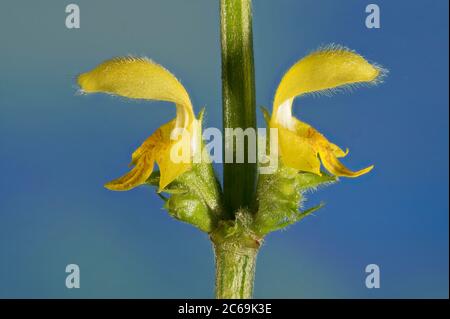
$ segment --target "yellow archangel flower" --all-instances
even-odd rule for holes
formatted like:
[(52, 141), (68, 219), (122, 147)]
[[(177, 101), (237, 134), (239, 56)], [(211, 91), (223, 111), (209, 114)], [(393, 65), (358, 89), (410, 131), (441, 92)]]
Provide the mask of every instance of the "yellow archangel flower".
[(384, 72), (381, 68), (371, 64), (358, 54), (342, 47), (329, 47), (315, 52), (305, 57), (292, 66), (282, 79), (277, 89), (274, 100), (273, 111), (270, 121), (270, 127), (278, 129), (279, 143), (279, 149), (282, 161), (285, 165), (296, 169), (321, 175), (320, 166), (320, 161), (329, 172), (335, 176), (356, 177), (372, 171), (373, 165), (355, 172), (345, 167), (338, 159), (348, 154), (348, 148), (345, 152), (340, 148), (327, 140), (324, 136), (311, 126), (295, 118), (292, 114), (292, 106), (294, 98), (310, 93), (323, 92), (327, 93), (337, 88), (367, 83), (372, 84), (378, 83)]
[(157, 129), (132, 155), (132, 161), (130, 165), (134, 165), (133, 169), (123, 176), (106, 184), (106, 188), (119, 191), (129, 190), (144, 183), (152, 173), (155, 161), (158, 165), (160, 170), (160, 178), (159, 187), (161, 191), (176, 178), (191, 168), (193, 158), (200, 148), (201, 124), (195, 117), (189, 95), (186, 90), (176, 77), (163, 67), (145, 58), (124, 57), (126, 58), (116, 58), (106, 61), (87, 73), (81, 74), (78, 78), (78, 83), (83, 93), (106, 93), (136, 99), (155, 100), (173, 102), (176, 106), (176, 118)]

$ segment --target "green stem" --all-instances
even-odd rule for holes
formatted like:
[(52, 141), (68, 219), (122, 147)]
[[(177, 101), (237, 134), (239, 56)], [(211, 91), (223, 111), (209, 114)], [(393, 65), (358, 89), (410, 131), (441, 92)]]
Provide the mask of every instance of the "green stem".
[(242, 210), (236, 213), (236, 220), (232, 221), (221, 221), (216, 229), (209, 234), (214, 247), (216, 266), (216, 298), (223, 299), (227, 299), (231, 298), (236, 299), (251, 298), (253, 293), (253, 286), (255, 274), (255, 267), (257, 254), (262, 242), (262, 238), (256, 236), (254, 232), (250, 230), (249, 226), (252, 220), (248, 212), (243, 212)]
[[(240, 128), (244, 130), (248, 128), (256, 129), (256, 115), (255, 90), (252, 25), (251, 0), (221, 0), (221, 35), (222, 57), (223, 128)], [(257, 171), (257, 163), (248, 163), (248, 141), (244, 147), (245, 156), (244, 163), (224, 163), (223, 181), (224, 201), (228, 211), (232, 216), (238, 209), (251, 206), (255, 194)], [(236, 148), (233, 148), (233, 159), (235, 154)], [(226, 137), (224, 133), (224, 146)]]
[(247, 299), (252, 298), (256, 259), (258, 250), (253, 248), (238, 247), (226, 247), (226, 245), (216, 244), (214, 246), (216, 265), (216, 287), (215, 294), (217, 299)]

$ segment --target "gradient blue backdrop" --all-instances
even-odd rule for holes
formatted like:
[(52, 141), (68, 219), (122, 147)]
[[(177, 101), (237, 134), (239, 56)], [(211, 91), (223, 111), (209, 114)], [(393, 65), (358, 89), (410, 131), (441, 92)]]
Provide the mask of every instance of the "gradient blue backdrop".
[[(174, 107), (164, 103), (139, 103), (102, 95), (78, 96), (74, 77), (110, 57), (131, 54), (148, 56), (167, 67), (180, 78), (190, 93), (197, 111), (204, 105), (207, 110), (206, 125), (221, 127), (221, 98), (218, 0), (73, 1), (81, 7), (81, 30), (65, 29), (65, 7), (70, 1), (18, 1), (6, 0), (0, 6), (0, 297), (212, 297), (214, 273), (213, 256), (207, 236), (188, 225), (173, 221), (162, 208), (162, 204), (152, 189), (143, 187), (129, 192), (117, 193), (103, 189), (103, 183), (126, 172), (131, 152), (155, 129), (174, 115)], [(367, 29), (364, 23), (368, 1), (296, 0), (254, 0), (254, 40), (258, 105), (270, 106), (274, 91), (283, 73), (298, 59), (323, 44), (336, 43), (348, 46), (389, 69), (391, 73), (383, 85), (333, 97), (305, 98), (296, 101), (295, 113), (341, 146), (350, 148), (351, 154), (344, 162), (354, 169), (373, 163), (377, 166), (372, 173), (355, 180), (343, 179), (341, 183), (310, 195), (308, 205), (326, 201), (328, 205), (318, 213), (285, 231), (270, 234), (258, 258), (255, 297), (316, 297), (337, 298), (448, 297), (448, 186), (449, 178), (448, 163), (448, 1), (374, 1), (381, 7), (382, 29)], [(65, 289), (65, 265), (76, 262), (81, 268), (81, 289)], [(377, 263), (381, 269), (381, 288), (369, 290), (364, 285), (365, 265)]]

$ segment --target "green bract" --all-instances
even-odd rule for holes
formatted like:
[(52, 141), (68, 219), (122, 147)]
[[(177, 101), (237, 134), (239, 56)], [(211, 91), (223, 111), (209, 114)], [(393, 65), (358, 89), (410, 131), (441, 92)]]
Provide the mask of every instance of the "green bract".
[[(181, 221), (191, 224), (208, 233), (213, 231), (217, 225), (218, 221), (223, 217), (223, 206), (221, 202), (222, 198), (220, 187), (211, 165), (207, 163), (194, 164), (191, 170), (181, 175), (165, 188), (163, 192), (169, 194), (168, 198), (160, 194), (165, 202), (164, 208), (166, 208), (171, 216)], [(155, 172), (145, 183), (157, 187), (159, 184), (159, 172)]]

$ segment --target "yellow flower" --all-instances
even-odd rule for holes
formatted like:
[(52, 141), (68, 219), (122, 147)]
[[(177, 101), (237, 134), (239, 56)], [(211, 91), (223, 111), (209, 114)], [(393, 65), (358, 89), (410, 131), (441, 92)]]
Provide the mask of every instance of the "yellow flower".
[(328, 93), (337, 88), (367, 83), (374, 84), (378, 82), (383, 74), (383, 69), (369, 63), (361, 56), (354, 52), (342, 47), (329, 47), (315, 52), (305, 57), (292, 66), (282, 79), (277, 89), (274, 100), (273, 111), (270, 121), (270, 127), (278, 129), (279, 141), (279, 149), (282, 160), (285, 165), (302, 171), (310, 172), (320, 175), (320, 161), (327, 170), (335, 176), (356, 177), (369, 172), (373, 166), (354, 172), (345, 167), (338, 159), (347, 155), (349, 150), (344, 151), (336, 145), (328, 141), (324, 136), (311, 126), (299, 120), (292, 116), (292, 108), (293, 100), (298, 96), (311, 93), (322, 92)]
[(176, 106), (176, 118), (157, 129), (132, 155), (132, 161), (130, 165), (134, 165), (133, 169), (123, 176), (106, 184), (106, 188), (119, 191), (129, 190), (144, 183), (152, 173), (155, 161), (158, 165), (160, 170), (160, 178), (159, 187), (161, 191), (176, 178), (191, 168), (193, 156), (197, 153), (200, 146), (201, 124), (195, 117), (189, 95), (186, 90), (176, 77), (163, 67), (145, 58), (124, 57), (126, 58), (116, 58), (106, 61), (87, 73), (81, 74), (78, 78), (78, 83), (82, 91), (86, 93), (106, 93), (136, 99), (155, 100), (173, 102)]

